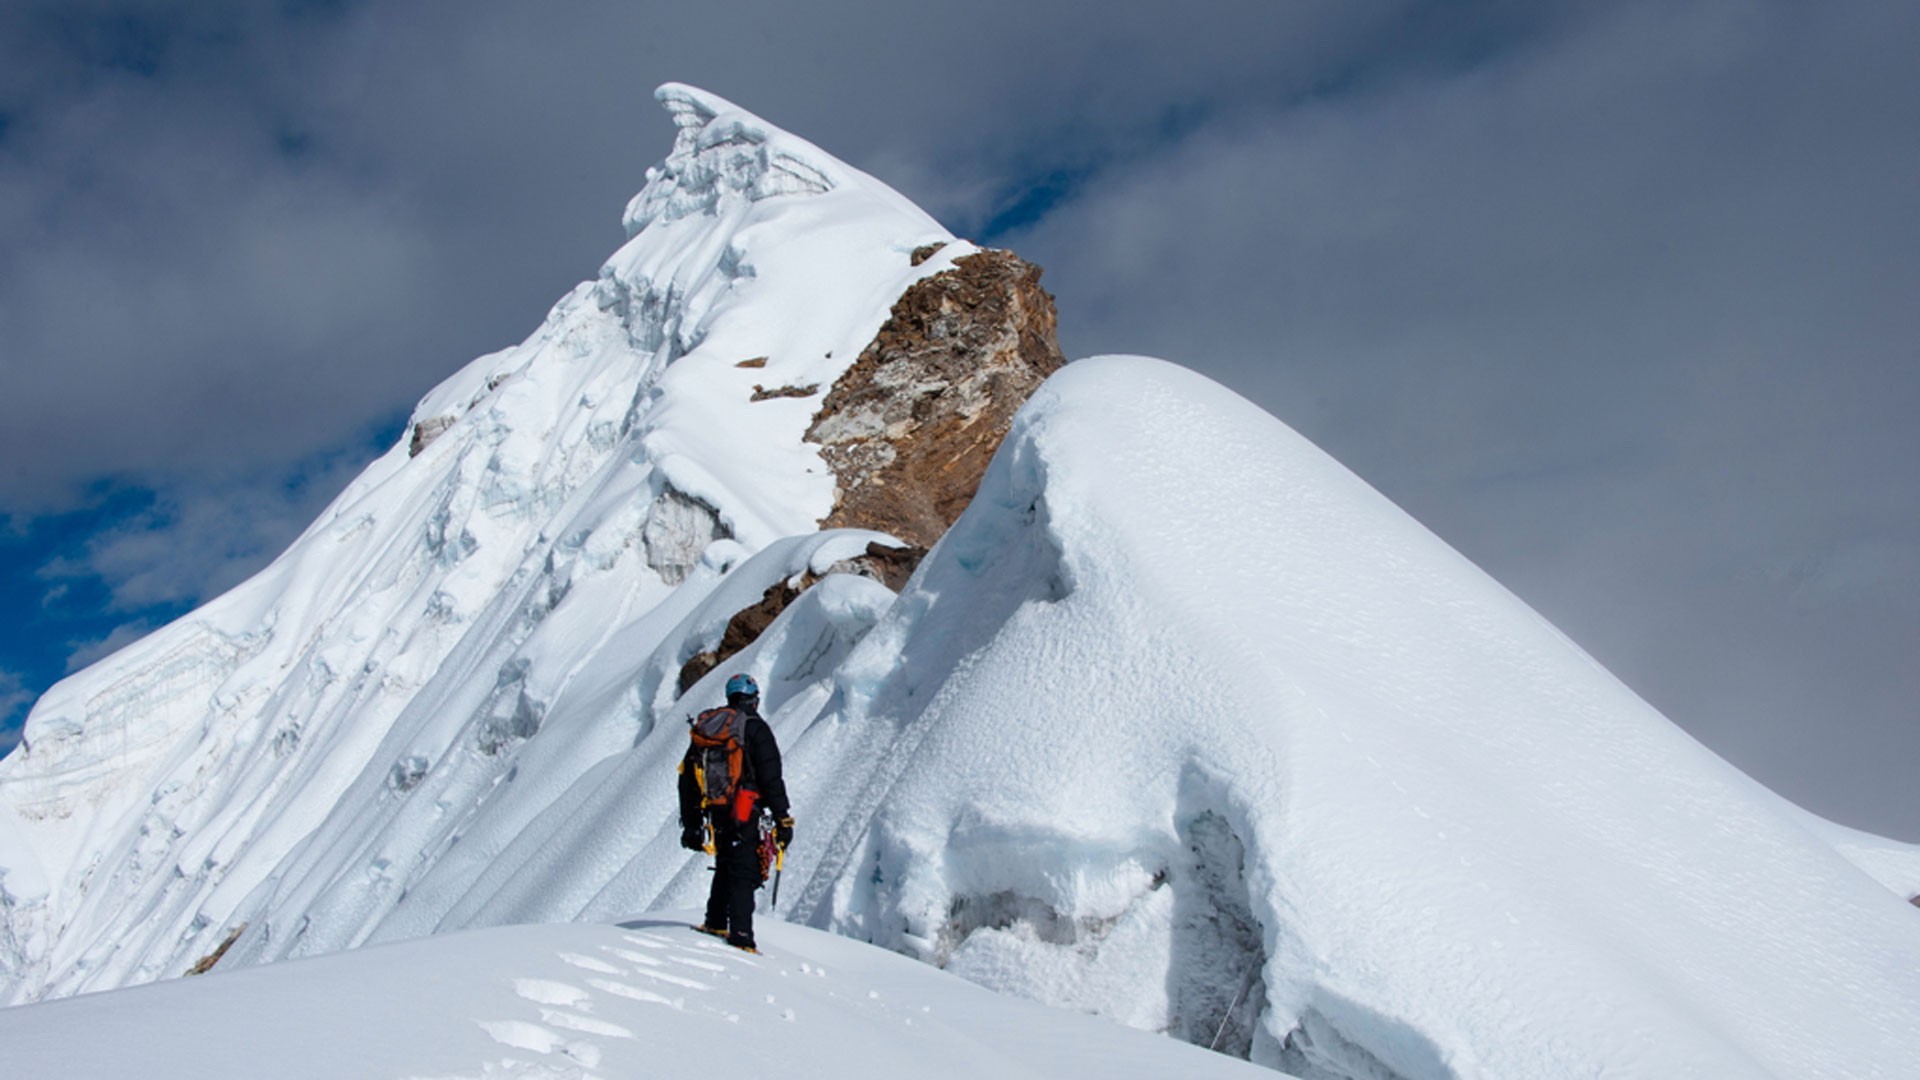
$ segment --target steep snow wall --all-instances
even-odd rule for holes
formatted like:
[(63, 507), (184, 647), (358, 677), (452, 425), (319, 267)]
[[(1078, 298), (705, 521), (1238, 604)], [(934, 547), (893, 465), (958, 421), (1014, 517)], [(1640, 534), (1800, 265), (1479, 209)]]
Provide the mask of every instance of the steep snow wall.
[[(834, 700), (795, 729), (802, 805), (838, 821), (804, 875), (796, 917), (905, 950), (985, 983), (1152, 1027), (1241, 1043), (1254, 1058), (1305, 1076), (1896, 1076), (1920, 1059), (1920, 913), (1837, 854), (1795, 811), (1681, 733), (1504, 590), (1315, 448), (1243, 400), (1193, 374), (1153, 360), (1082, 360), (1049, 381), (1021, 415), (972, 506), (841, 670)], [(848, 743), (884, 763), (861, 790), (819, 782)]]

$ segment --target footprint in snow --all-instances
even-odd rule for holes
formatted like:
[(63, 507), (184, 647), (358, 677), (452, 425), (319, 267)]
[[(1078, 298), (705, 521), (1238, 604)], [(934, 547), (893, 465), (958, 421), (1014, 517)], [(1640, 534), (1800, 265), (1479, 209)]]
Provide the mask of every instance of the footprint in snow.
[(554, 1027), (585, 1034), (616, 1038), (631, 1039), (635, 1037), (632, 1031), (620, 1025), (591, 1017), (556, 1009), (542, 1008), (540, 1012), (543, 1022)]
[(520, 997), (537, 1004), (559, 1006), (577, 1006), (591, 1000), (591, 993), (579, 987), (547, 979), (524, 978), (513, 980), (515, 991)]
[(619, 997), (641, 1002), (661, 1005), (678, 1010), (685, 1011), (685, 998), (674, 999), (666, 997), (649, 990), (606, 979), (590, 979), (589, 983), (596, 988)]
[(709, 960), (678, 956), (671, 956), (671, 960), (676, 963), (713, 973), (723, 973), (727, 970), (723, 964), (713, 962)]
[(710, 984), (668, 972), (649, 969), (638, 969), (631, 974), (641, 977), (690, 989), (706, 991), (713, 989)]
[(559, 957), (562, 961), (575, 967), (602, 974), (621, 974), (621, 969), (605, 961), (592, 957), (574, 953), (560, 953)]
[[(536, 1063), (506, 1059), (499, 1063), (499, 1073), (489, 1064), (487, 1076), (511, 1076), (534, 1080), (600, 1080), (592, 1071), (600, 1065), (604, 1052), (594, 1038), (635, 1039), (632, 1030), (594, 1016), (594, 991), (550, 978), (513, 978), (510, 983), (516, 995), (536, 1008), (540, 1022), (524, 1019), (478, 1020), (473, 1021), (499, 1044), (521, 1051), (545, 1056), (547, 1061)], [(589, 986), (626, 998), (681, 1007), (678, 1002), (612, 980), (590, 978)], [(559, 953), (559, 960), (586, 971), (619, 974), (621, 970), (604, 961), (573, 953)], [(673, 981), (705, 989), (693, 980), (670, 976)]]
[(646, 954), (613, 946), (601, 946), (603, 951), (629, 963), (650, 967), (661, 967), (662, 961)]
[(529, 1021), (513, 1020), (485, 1021), (475, 1020), (476, 1024), (497, 1042), (516, 1049), (547, 1055), (558, 1053), (586, 1068), (596, 1068), (602, 1056), (599, 1046), (585, 1040), (570, 1040), (550, 1028)]

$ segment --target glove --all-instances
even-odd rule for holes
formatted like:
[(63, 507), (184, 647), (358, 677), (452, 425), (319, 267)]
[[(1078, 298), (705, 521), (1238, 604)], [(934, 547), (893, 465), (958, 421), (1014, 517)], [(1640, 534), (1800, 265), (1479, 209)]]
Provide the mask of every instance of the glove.
[(689, 850), (697, 851), (704, 850), (704, 830), (698, 825), (684, 827), (681, 838), (681, 846)]
[(794, 822), (791, 816), (781, 817), (775, 829), (775, 838), (779, 846), (783, 849), (791, 844), (794, 828)]

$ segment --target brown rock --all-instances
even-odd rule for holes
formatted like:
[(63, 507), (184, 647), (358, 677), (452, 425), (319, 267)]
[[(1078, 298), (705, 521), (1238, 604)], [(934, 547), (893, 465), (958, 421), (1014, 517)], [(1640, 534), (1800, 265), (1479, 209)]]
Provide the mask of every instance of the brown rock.
[(946, 242), (934, 242), (916, 248), (910, 255), (910, 265), (916, 267), (922, 265), (935, 254), (946, 246)]
[(829, 569), (829, 573), (855, 573), (878, 581), (894, 592), (899, 592), (927, 553), (927, 549), (913, 546), (891, 547), (876, 543), (869, 543), (863, 555), (834, 563)]
[(184, 975), (198, 975), (207, 973), (218, 963), (249, 925), (243, 922), (231, 930), (226, 937), (215, 950), (195, 963)]
[(768, 357), (762, 356), (741, 361), (734, 365), (738, 368), (747, 369), (755, 369), (764, 368), (768, 361)]
[(750, 400), (755, 402), (777, 398), (793, 398), (810, 397), (819, 393), (819, 387), (816, 383), (803, 386), (786, 386), (769, 389), (755, 383)]
[(833, 385), (807, 432), (837, 479), (836, 505), (821, 526), (882, 530), (918, 546), (930, 547), (966, 507), (1016, 411), (1046, 377), (1065, 363), (1057, 343), (1054, 301), (1039, 285), (1041, 269), (1006, 251), (986, 250), (956, 260), (953, 268), (916, 282), (893, 306), (889, 319), (847, 372)]
[[(829, 391), (806, 434), (836, 475), (836, 501), (822, 528), (854, 527), (886, 532), (909, 543), (904, 549), (871, 544), (863, 555), (834, 565), (828, 573), (860, 573), (899, 592), (926, 551), (965, 509), (1017, 411), (1047, 375), (1063, 366), (1052, 299), (1039, 285), (1041, 270), (1007, 251), (987, 250), (959, 258), (951, 268), (915, 283), (900, 297), (873, 341)], [(733, 615), (717, 646), (686, 661), (678, 679), (682, 693), (750, 644), (820, 576), (810, 573), (771, 586), (757, 603)], [(754, 387), (753, 399), (812, 395), (819, 387)], [(915, 266), (930, 258), (942, 245), (928, 245), (912, 253)]]

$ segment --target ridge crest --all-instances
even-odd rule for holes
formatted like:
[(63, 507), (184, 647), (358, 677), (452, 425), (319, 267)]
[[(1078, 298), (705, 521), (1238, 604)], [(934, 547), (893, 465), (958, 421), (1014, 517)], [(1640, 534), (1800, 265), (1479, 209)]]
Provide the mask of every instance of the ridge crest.
[(721, 214), (731, 205), (787, 195), (819, 195), (833, 190), (840, 182), (841, 167), (828, 154), (718, 96), (681, 83), (668, 82), (657, 89), (654, 96), (678, 127), (674, 145), (666, 160), (647, 171), (647, 183), (628, 205), (623, 223), (630, 237), (654, 222), (671, 222), (694, 214)]

